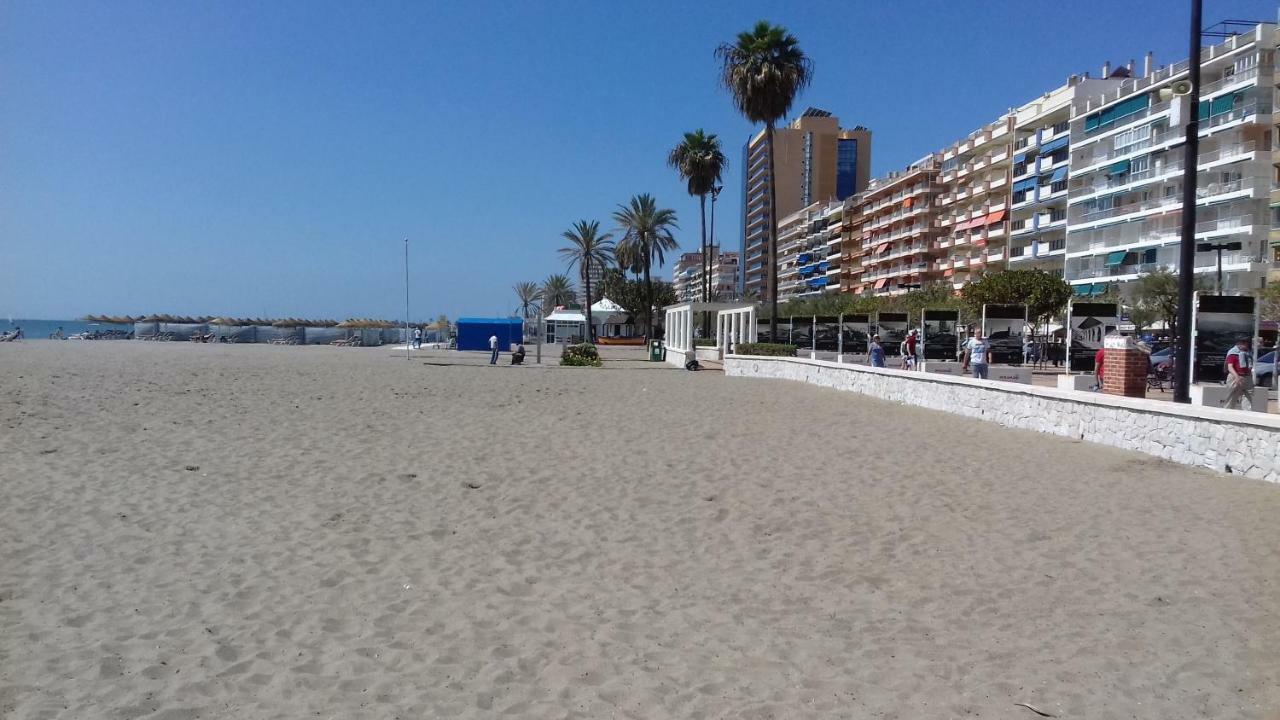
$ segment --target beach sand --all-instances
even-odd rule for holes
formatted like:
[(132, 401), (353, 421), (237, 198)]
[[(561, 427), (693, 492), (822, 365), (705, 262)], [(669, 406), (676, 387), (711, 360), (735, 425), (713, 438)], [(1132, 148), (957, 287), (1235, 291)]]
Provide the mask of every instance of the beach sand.
[(410, 363), (389, 350), (116, 342), (29, 343), (0, 347), (0, 712), (4, 718), (870, 718), (1039, 717), (1019, 702), (1063, 718), (1280, 718), (1280, 488), (1122, 452), (793, 383), (734, 379), (637, 362), (611, 362), (601, 369), (487, 366), (481, 354), (424, 353)]

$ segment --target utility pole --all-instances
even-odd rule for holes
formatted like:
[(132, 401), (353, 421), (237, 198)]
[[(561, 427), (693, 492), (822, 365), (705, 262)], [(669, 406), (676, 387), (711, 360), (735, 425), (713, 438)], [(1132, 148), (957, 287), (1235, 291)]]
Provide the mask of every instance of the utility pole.
[(404, 323), (405, 333), (405, 338), (406, 360), (410, 360), (410, 353), (411, 337), (409, 327), (409, 266), (408, 262), (409, 254), (409, 241), (407, 237), (404, 240), (405, 277), (405, 319)]
[(1215, 295), (1222, 295), (1223, 282), (1222, 277), (1222, 254), (1224, 250), (1237, 251), (1241, 250), (1243, 246), (1242, 242), (1237, 241), (1225, 243), (1197, 243), (1196, 248), (1197, 252), (1217, 252), (1216, 267), (1216, 276)]
[(1189, 64), (1189, 81), (1192, 89), (1189, 94), (1184, 152), (1184, 167), (1178, 297), (1178, 333), (1174, 366), (1176, 371), (1174, 401), (1178, 403), (1190, 404), (1190, 362), (1192, 342), (1191, 333), (1194, 276), (1198, 146), (1201, 57), (1202, 0), (1191, 0)]

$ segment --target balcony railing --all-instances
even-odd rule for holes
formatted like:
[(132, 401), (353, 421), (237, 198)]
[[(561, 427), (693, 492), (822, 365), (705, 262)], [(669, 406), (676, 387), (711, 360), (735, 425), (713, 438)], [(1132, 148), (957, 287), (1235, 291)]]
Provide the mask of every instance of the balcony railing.
[[(1182, 201), (1180, 192), (1170, 196), (1146, 201), (1123, 204), (1106, 209), (1083, 213), (1078, 222), (1085, 223), (1157, 209), (1180, 205)], [(1269, 192), (1271, 183), (1252, 178), (1246, 178), (1234, 181), (1209, 183), (1197, 189), (1197, 204), (1201, 204), (1216, 197), (1239, 192), (1251, 192), (1256, 189), (1264, 187)]]

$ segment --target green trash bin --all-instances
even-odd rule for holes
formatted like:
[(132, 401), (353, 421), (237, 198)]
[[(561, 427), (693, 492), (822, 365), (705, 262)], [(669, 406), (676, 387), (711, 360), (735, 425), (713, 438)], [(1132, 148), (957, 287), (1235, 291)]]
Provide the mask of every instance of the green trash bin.
[(662, 341), (654, 339), (650, 341), (649, 348), (649, 360), (655, 362), (661, 362), (665, 360), (666, 352), (665, 347)]

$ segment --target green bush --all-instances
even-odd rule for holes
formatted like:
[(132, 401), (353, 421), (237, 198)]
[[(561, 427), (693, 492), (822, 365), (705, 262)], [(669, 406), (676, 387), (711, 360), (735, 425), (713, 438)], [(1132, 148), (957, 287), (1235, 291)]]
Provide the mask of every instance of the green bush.
[(587, 366), (598, 367), (602, 365), (602, 361), (595, 346), (589, 343), (570, 345), (565, 348), (560, 361), (561, 366)]
[(717, 347), (719, 342), (714, 338), (697, 338), (693, 341), (696, 347)]
[(770, 343), (739, 343), (734, 349), (734, 354), (743, 355), (794, 357), (797, 351), (797, 345)]

